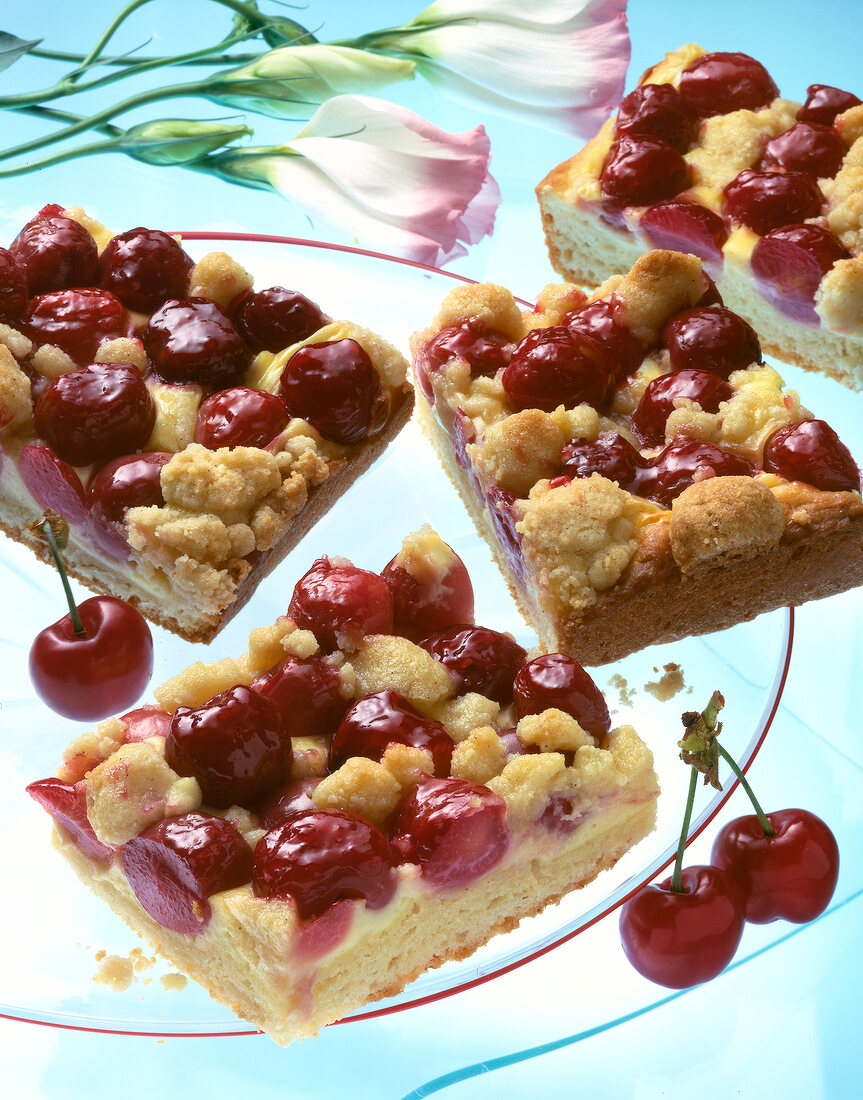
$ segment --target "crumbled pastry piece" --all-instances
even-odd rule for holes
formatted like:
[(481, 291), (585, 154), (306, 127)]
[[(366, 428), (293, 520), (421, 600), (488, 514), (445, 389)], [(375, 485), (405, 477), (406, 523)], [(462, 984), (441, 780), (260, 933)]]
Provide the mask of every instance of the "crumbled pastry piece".
[(665, 702), (674, 697), (685, 685), (682, 670), (678, 664), (672, 662), (665, 664), (663, 675), (656, 681), (648, 681), (644, 686), (647, 691), (660, 701)]
[(86, 213), (81, 206), (73, 206), (62, 210), (65, 216), (77, 222), (85, 228), (95, 240), (98, 249), (100, 253), (114, 235), (99, 221)]
[(552, 283), (545, 286), (538, 296), (534, 310), (522, 314), (527, 330), (561, 324), (565, 315), (584, 306), (587, 302), (587, 296), (581, 288), (571, 284)]
[(250, 632), (248, 652), (239, 659), (238, 664), (246, 671), (253, 675), (268, 671), (281, 662), (287, 653), (300, 657), (309, 657), (314, 655), (319, 648), (313, 634), (308, 631), (297, 631), (291, 619), (286, 616), (281, 616), (272, 625), (255, 628)]
[(512, 293), (503, 287), (492, 284), (482, 284), (478, 286), (466, 285), (457, 287), (446, 295), (432, 325), (434, 332), (472, 318), (477, 318), (489, 328), (502, 332), (515, 341), (520, 341), (526, 333), (525, 321)]
[(84, 778), (86, 774), (114, 753), (124, 743), (126, 730), (124, 723), (118, 718), (111, 718), (98, 723), (95, 730), (83, 734), (71, 742), (63, 754), (63, 762), (57, 773), (57, 777), (65, 782), (75, 783)]
[(715, 442), (722, 438), (722, 419), (720, 415), (704, 412), (698, 404), (685, 398), (675, 399), (675, 407), (666, 421), (665, 442), (670, 444), (679, 437)]
[(114, 954), (107, 955), (103, 954), (93, 978), (94, 983), (107, 986), (117, 992), (126, 992), (135, 981), (132, 961), (128, 958)]
[(9, 350), (15, 359), (19, 361), (24, 359), (32, 352), (32, 341), (23, 333), (6, 323), (0, 323), (0, 344)]
[(765, 365), (751, 367), (747, 370), (733, 373), (729, 379), (735, 390), (731, 399), (720, 406), (721, 427), (719, 441), (755, 452), (773, 432), (786, 424), (802, 420), (810, 414), (801, 406), (799, 395), (794, 391), (783, 389), (782, 379), (773, 368)]
[(382, 825), (396, 808), (402, 796), (402, 789), (397, 780), (385, 764), (362, 757), (351, 757), (337, 770), (321, 780), (312, 793), (312, 799), (319, 810), (335, 809), (353, 813), (377, 825)]
[(795, 125), (798, 104), (777, 97), (770, 106), (759, 111), (739, 110), (705, 119), (700, 132), (699, 144), (683, 157), (692, 166), (695, 183), (720, 191), (744, 169), (756, 166), (768, 141)]
[(589, 405), (583, 404), (573, 409), (565, 409), (562, 405), (549, 415), (564, 435), (567, 442), (577, 438), (583, 439), (589, 442), (595, 441), (600, 431), (608, 430), (614, 426), (606, 422), (606, 418), (600, 417), (596, 409)]
[(444, 700), (429, 708), (427, 712), (429, 716), (443, 723), (453, 739), (457, 743), (466, 739), (475, 728), (485, 726), (496, 726), (501, 709), (500, 704), (478, 693), (468, 692), (454, 698)]
[(563, 754), (555, 752), (534, 754), (512, 757), (499, 775), (490, 779), (486, 785), (505, 800), (507, 807), (507, 818), (517, 827), (528, 828), (537, 820), (547, 805), (552, 794), (562, 794), (577, 799), (578, 783), (575, 771), (567, 768)]
[(162, 468), (161, 479), (166, 506), (174, 505), (194, 513), (203, 513), (218, 516), (225, 525), (247, 523), (255, 506), (282, 486), (276, 458), (270, 452), (252, 447), (219, 448), (216, 452), (194, 442), (177, 454)]
[(225, 311), (239, 295), (252, 289), (254, 279), (239, 263), (223, 252), (212, 252), (204, 256), (193, 268), (190, 274), (189, 297), (202, 297), (214, 302)]
[(30, 380), (18, 365), (8, 347), (0, 343), (0, 431), (7, 430), (12, 431), (29, 425), (32, 419), (31, 388)]
[(487, 785), (489, 780), (500, 774), (507, 762), (506, 748), (494, 728), (487, 726), (474, 729), (469, 736), (458, 744), (453, 753), (451, 765), (451, 774), (456, 777)]
[[(641, 775), (643, 782), (647, 788), (656, 791), (656, 777), (653, 771), (653, 754), (631, 725), (623, 725), (610, 730), (606, 747), (611, 756), (616, 771), (625, 778), (635, 777)], [(582, 753), (590, 752), (596, 754), (602, 750), (581, 749), (576, 755), (577, 762)]]
[(293, 760), (291, 772), (292, 778), (298, 780), (316, 777), (322, 777), (327, 774), (328, 766), (328, 743), (326, 738), (320, 737), (298, 737), (292, 738)]
[(633, 335), (647, 347), (658, 343), (664, 324), (676, 313), (695, 305), (704, 292), (701, 270), (701, 261), (695, 256), (655, 249), (640, 257), (618, 284), (616, 291), (621, 303), (620, 318)]
[(663, 60), (650, 68), (643, 74), (639, 83), (670, 83), (677, 84), (681, 73), (694, 61), (706, 52), (702, 47), (693, 43), (689, 43), (671, 51), (667, 51)]
[(849, 148), (853, 148), (863, 136), (863, 106), (857, 105), (838, 115), (834, 121), (835, 130)]
[[(816, 299), (816, 310), (828, 327), (836, 331), (851, 335), (863, 336), (863, 256), (854, 257), (837, 261), (821, 281)], [(857, 220), (859, 225), (863, 220), (863, 191), (857, 196), (860, 201)], [(859, 240), (853, 244), (855, 249), (863, 250), (863, 229), (859, 229)]]
[(568, 440), (552, 415), (537, 409), (528, 409), (512, 415), (488, 428), (481, 444), (470, 446), (468, 452), (484, 482), (492, 482), (520, 497), (526, 497), (534, 484), (541, 479), (555, 476), (560, 467), (562, 447)]
[(364, 695), (388, 689), (395, 691), (419, 709), (426, 708), (454, 695), (454, 687), (452, 677), (444, 665), (437, 661), (425, 650), (404, 638), (391, 635), (372, 635), (365, 638), (357, 652), (352, 655), (351, 662), (360, 694)]
[(409, 792), (424, 778), (434, 774), (434, 766), (431, 754), (428, 750), (396, 743), (391, 743), (385, 750), (382, 761), (398, 783), (403, 795)]
[(526, 716), (520, 719), (517, 725), (517, 733), (522, 742), (529, 745), (536, 745), (541, 753), (575, 751), (586, 745), (594, 746), (596, 742), (592, 735), (583, 729), (575, 718), (555, 708), (549, 708), (540, 713)]
[(622, 704), (627, 706), (631, 706), (635, 695), (635, 689), (629, 688), (626, 679), (621, 675), (616, 673), (609, 678), (609, 685), (617, 690), (619, 699)]
[(249, 526), (254, 538), (254, 548), (260, 551), (266, 551), (274, 546), (290, 522), (302, 509), (309, 497), (305, 479), (297, 472), (287, 477), (275, 491), (264, 499), (251, 516)]
[(459, 408), (464, 415), (471, 419), (478, 434), (482, 433), (483, 429), (508, 415), (511, 411), (502, 383), (498, 377), (484, 376), (473, 378), (468, 364), (461, 360), (455, 359), (433, 375), (433, 387), (443, 404), (449, 407), (451, 415)]
[(198, 707), (216, 695), (238, 684), (249, 685), (254, 676), (250, 671), (243, 668), (238, 660), (226, 657), (214, 663), (195, 662), (178, 675), (168, 680), (154, 690), (154, 695), (160, 707), (172, 715), (178, 706)]
[(440, 537), (429, 524), (424, 524), (419, 530), (406, 536), (395, 558), (395, 563), (421, 584), (432, 590), (440, 586), (454, 564), (459, 560), (456, 554)]
[(164, 974), (160, 977), (160, 984), (165, 992), (179, 992), (186, 988), (188, 984), (188, 980), (185, 975), (178, 972), (172, 972)]
[(176, 454), (193, 442), (198, 409), (203, 398), (202, 388), (196, 384), (179, 385), (161, 383), (151, 378), (148, 387), (156, 407), (156, 417), (153, 429), (145, 447), (149, 451), (163, 451)]
[(30, 361), (32, 366), (40, 375), (51, 380), (77, 369), (77, 364), (67, 353), (57, 346), (49, 344), (43, 344), (33, 352)]
[(136, 367), (142, 374), (147, 368), (147, 358), (140, 340), (128, 337), (122, 337), (103, 341), (95, 353), (94, 362), (99, 363), (111, 363), (126, 364)]

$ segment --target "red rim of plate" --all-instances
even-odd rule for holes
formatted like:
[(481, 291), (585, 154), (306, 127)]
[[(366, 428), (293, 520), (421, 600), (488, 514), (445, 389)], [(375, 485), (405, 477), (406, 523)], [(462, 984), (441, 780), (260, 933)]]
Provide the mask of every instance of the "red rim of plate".
[[(582, 933), (613, 912), (671, 864), (675, 858), (673, 853), (641, 882), (583, 924), (525, 956), (504, 965), (493, 971), (437, 992), (408, 1001), (349, 1016), (328, 1026), (343, 1025), (371, 1020), (430, 1004), (479, 986), (513, 971), (546, 954)], [(420, 262), (357, 247), (277, 235), (211, 231), (178, 231), (182, 239), (191, 241), (210, 240), (294, 245), (356, 255), (393, 262), (444, 276), (463, 283), (475, 284), (477, 280)], [(256, 1029), (206, 1032), (170, 1031), (139, 1031), (95, 1027), (0, 1013), (0, 1019), (78, 1032), (131, 1037), (170, 1038), (225, 1038), (246, 1037), (265, 1034)], [(761, 731), (741, 771), (745, 774), (757, 756), (776, 715), (785, 687), (792, 653), (795, 621), (793, 608), (789, 606), (786, 648), (772, 704)], [(715, 818), (739, 785), (736, 777), (728, 785), (712, 810), (688, 837), (687, 848)], [(532, 304), (522, 299), (516, 299), (531, 308)]]

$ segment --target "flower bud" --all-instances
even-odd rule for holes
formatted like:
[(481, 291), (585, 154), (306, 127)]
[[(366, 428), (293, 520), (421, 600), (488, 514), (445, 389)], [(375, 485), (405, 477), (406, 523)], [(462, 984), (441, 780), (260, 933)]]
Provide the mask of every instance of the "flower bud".
[(218, 149), (228, 145), (239, 138), (252, 134), (251, 130), (241, 123), (210, 122), (180, 119), (159, 119), (136, 125), (128, 129), (117, 141), (117, 147), (130, 156), (145, 163), (159, 166), (185, 164), (195, 161)]

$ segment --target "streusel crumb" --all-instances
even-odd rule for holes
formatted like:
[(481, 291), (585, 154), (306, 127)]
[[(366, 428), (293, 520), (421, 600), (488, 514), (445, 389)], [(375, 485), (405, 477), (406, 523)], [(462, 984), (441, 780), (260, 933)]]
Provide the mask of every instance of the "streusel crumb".
[(224, 310), (240, 295), (252, 288), (254, 279), (239, 263), (223, 252), (212, 252), (204, 256), (194, 267), (190, 275), (189, 297), (202, 297), (214, 302)]
[(585, 731), (575, 718), (555, 708), (550, 708), (538, 714), (528, 715), (520, 719), (517, 725), (518, 736), (525, 744), (537, 746), (541, 753), (575, 751), (585, 745), (594, 745), (595, 741), (592, 735)]
[(29, 424), (32, 418), (31, 387), (30, 380), (18, 365), (8, 347), (0, 343), (0, 430), (6, 429), (13, 431)]
[(471, 734), (457, 745), (453, 753), (451, 764), (451, 776), (486, 785), (490, 779), (500, 774), (507, 762), (506, 747), (493, 727), (487, 726), (473, 730)]
[(390, 635), (374, 635), (366, 637), (360, 648), (350, 659), (356, 677), (358, 689), (363, 695), (389, 689), (396, 692), (421, 709), (429, 707), (454, 694), (454, 682), (444, 665), (437, 661), (425, 650), (404, 638)]
[(336, 809), (354, 813), (380, 826), (394, 811), (402, 796), (401, 787), (391, 771), (382, 763), (363, 757), (352, 757), (334, 772), (321, 780), (312, 793), (312, 799), (319, 810)]

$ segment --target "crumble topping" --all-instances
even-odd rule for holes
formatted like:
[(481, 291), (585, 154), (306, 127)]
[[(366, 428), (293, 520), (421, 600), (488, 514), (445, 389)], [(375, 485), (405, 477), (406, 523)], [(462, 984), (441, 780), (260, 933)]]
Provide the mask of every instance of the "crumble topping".
[(49, 344), (43, 344), (34, 351), (30, 360), (32, 366), (41, 376), (52, 380), (62, 375), (78, 369), (77, 364), (67, 353), (57, 346)]
[(124, 723), (118, 718), (110, 718), (99, 723), (93, 731), (89, 731), (74, 739), (64, 751), (61, 765), (56, 776), (64, 782), (75, 783), (84, 778), (89, 771), (113, 754), (124, 741), (126, 730)]
[(227, 657), (215, 662), (196, 662), (155, 689), (154, 694), (159, 705), (167, 712), (172, 714), (179, 706), (198, 707), (216, 695), (238, 684), (249, 685), (254, 677), (235, 659)]
[[(638, 258), (629, 272), (624, 275), (617, 285), (616, 293), (620, 300), (620, 319), (638, 340), (647, 346), (655, 345), (659, 340), (665, 324), (674, 314), (694, 306), (704, 293), (701, 262), (696, 256), (654, 249)], [(598, 294), (593, 298), (607, 296)]]
[(455, 742), (460, 742), (466, 739), (475, 728), (485, 726), (497, 726), (501, 709), (500, 704), (478, 693), (469, 692), (451, 699), (447, 699), (428, 709), (428, 715), (444, 724)]
[(16, 362), (9, 348), (5, 344), (0, 344), (0, 430), (8, 429), (12, 431), (29, 425), (32, 421), (31, 384), (29, 379)]
[(86, 213), (81, 206), (73, 206), (63, 210), (63, 215), (77, 222), (85, 228), (95, 240), (98, 250), (101, 253), (109, 241), (113, 238), (114, 234), (99, 221)]
[(490, 726), (484, 726), (473, 730), (469, 736), (456, 745), (451, 762), (451, 775), (485, 785), (494, 777), (500, 774), (507, 762), (506, 748), (495, 729)]
[(121, 337), (103, 341), (95, 353), (94, 362), (107, 364), (111, 363), (126, 364), (133, 366), (143, 374), (147, 366), (147, 358), (140, 340), (128, 337)]
[(574, 751), (586, 745), (592, 746), (596, 744), (594, 737), (582, 728), (576, 719), (562, 711), (554, 708), (550, 708), (538, 714), (528, 715), (519, 720), (517, 727), (518, 736), (525, 744), (537, 746), (542, 753)]
[(683, 157), (692, 166), (694, 182), (713, 189), (717, 192), (708, 205), (718, 211), (720, 203), (720, 191), (744, 169), (754, 167), (758, 162), (768, 141), (795, 125), (799, 104), (777, 97), (769, 107), (756, 111), (743, 109), (705, 119), (702, 124), (698, 145)]
[(405, 638), (392, 635), (372, 635), (365, 638), (357, 652), (351, 656), (351, 664), (356, 677), (358, 691), (361, 696), (388, 689), (395, 691), (420, 710), (424, 710), (454, 694), (453, 680), (448, 670), (425, 650)]
[[(656, 681), (648, 681), (643, 687), (658, 700), (665, 703), (685, 687), (683, 672), (678, 664), (671, 662), (664, 665), (663, 675)], [(654, 672), (658, 672), (658, 668), (654, 668)]]
[(352, 757), (334, 772), (322, 779), (312, 792), (312, 798), (318, 810), (336, 809), (354, 813), (380, 827), (395, 810), (402, 797), (402, 787), (386, 765), (364, 757)]
[(411, 533), (405, 537), (395, 559), (396, 564), (422, 585), (434, 590), (439, 589), (454, 563), (458, 560), (456, 554), (440, 537), (429, 524), (425, 524), (418, 531)]
[(398, 783), (403, 793), (409, 792), (424, 778), (434, 774), (434, 767), (431, 754), (428, 750), (394, 743), (388, 746), (383, 756), (382, 761)]
[(13, 327), (5, 323), (0, 323), (0, 343), (10, 351), (16, 360), (22, 360), (31, 353), (32, 343), (28, 337)]
[[(863, 336), (863, 257), (857, 256), (837, 261), (821, 281), (816, 297), (816, 310), (826, 325), (836, 331), (855, 336)], [(861, 169), (860, 192), (857, 196), (855, 220), (859, 227), (863, 221), (863, 169)], [(855, 240), (851, 245), (843, 238), (843, 244), (857, 251), (863, 251), (863, 227), (854, 232)]]
[(162, 468), (161, 481), (166, 505), (173, 505), (197, 513), (210, 513), (219, 517), (225, 525), (248, 523), (254, 508), (266, 497), (281, 487), (281, 476), (275, 456), (267, 451), (252, 447), (220, 448), (214, 451), (194, 442), (175, 456)]
[(241, 265), (226, 253), (217, 251), (205, 255), (193, 268), (190, 275), (189, 297), (202, 297), (214, 302), (225, 311), (235, 299), (253, 288), (254, 279)]
[(486, 483), (490, 481), (512, 492), (519, 497), (526, 497), (534, 484), (541, 479), (554, 477), (560, 466), (561, 450), (568, 439), (550, 414), (537, 409), (527, 409), (512, 415), (488, 428), (481, 444), (469, 446), (468, 453), (480, 472), (481, 479)]
[(203, 398), (203, 390), (198, 384), (192, 383), (184, 385), (161, 383), (154, 379), (148, 379), (148, 388), (156, 407), (156, 419), (145, 449), (151, 451), (179, 452), (193, 442), (198, 410)]
[(328, 745), (325, 737), (298, 737), (292, 739), (293, 762), (291, 772), (293, 779), (300, 779), (322, 777), (327, 774), (328, 760)]

